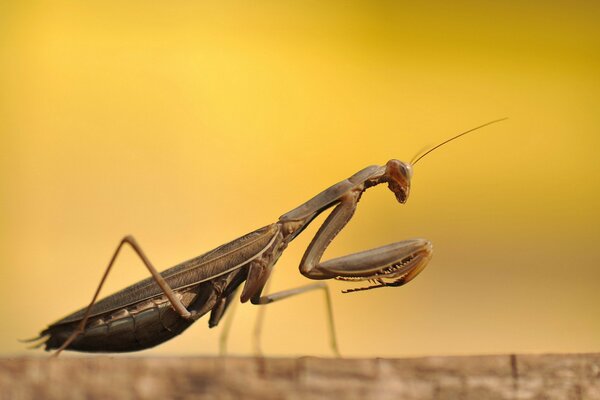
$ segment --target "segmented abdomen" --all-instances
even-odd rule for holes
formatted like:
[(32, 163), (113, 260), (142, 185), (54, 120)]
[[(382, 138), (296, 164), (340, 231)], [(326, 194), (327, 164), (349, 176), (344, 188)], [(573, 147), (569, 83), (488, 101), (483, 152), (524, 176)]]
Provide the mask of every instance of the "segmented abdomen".
[[(213, 307), (216, 297), (209, 281), (205, 282), (182, 293), (176, 293), (188, 309), (198, 311), (193, 319), (184, 319), (172, 308), (168, 299), (164, 296), (149, 300), (135, 306), (125, 308), (115, 312), (99, 315), (89, 319), (84, 332), (76, 337), (66, 349), (87, 352), (126, 352), (142, 350), (153, 347), (180, 334), (199, 318)], [(79, 321), (52, 325), (42, 332), (42, 336), (48, 336), (45, 345), (46, 350), (59, 348), (78, 326)]]

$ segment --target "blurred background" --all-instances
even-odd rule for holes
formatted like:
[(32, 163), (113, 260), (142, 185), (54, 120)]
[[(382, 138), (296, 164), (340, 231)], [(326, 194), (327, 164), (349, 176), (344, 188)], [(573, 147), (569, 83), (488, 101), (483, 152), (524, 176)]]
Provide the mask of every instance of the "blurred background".
[[(435, 254), (429, 266), (409, 285), (341, 295), (352, 283), (331, 282), (340, 349), (345, 356), (399, 357), (403, 356), (524, 352), (588, 352), (600, 350), (600, 209), (598, 150), (600, 146), (600, 6), (594, 2), (435, 2), (410, 5), (386, 1), (355, 2), (229, 1), (209, 2), (161, 1), (43, 2), (11, 1), (0, 4), (0, 354), (42, 355), (42, 350), (28, 351), (16, 339), (34, 336), (46, 325), (87, 304), (119, 239), (133, 233), (159, 270), (177, 264), (264, 225), (365, 166), (397, 158), (408, 162), (417, 152), (462, 131), (497, 118), (510, 118), (448, 145), (418, 162), (408, 203), (401, 206), (383, 185), (364, 194), (355, 217), (324, 254), (326, 259), (412, 237), (426, 237), (434, 243)], [(322, 294), (310, 293), (267, 307), (262, 344), (266, 355), (330, 355)], [(208, 330), (205, 317), (182, 335), (143, 354), (217, 354), (220, 327)], [(324, 217), (320, 217), (285, 251), (272, 276), (271, 292), (308, 283), (297, 271), (302, 254)], [(251, 335), (258, 307), (238, 304), (228, 349), (235, 354), (252, 354)], [(139, 260), (126, 249), (102, 293), (106, 295), (149, 275)]]

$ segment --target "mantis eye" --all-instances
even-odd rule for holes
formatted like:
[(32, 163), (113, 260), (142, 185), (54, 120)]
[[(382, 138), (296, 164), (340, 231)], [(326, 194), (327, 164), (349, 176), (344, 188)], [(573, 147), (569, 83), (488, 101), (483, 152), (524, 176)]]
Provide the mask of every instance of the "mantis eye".
[(408, 163), (400, 162), (399, 164), (399, 168), (402, 175), (409, 181), (411, 180), (413, 172), (412, 167), (412, 165)]
[(410, 182), (413, 172), (411, 163), (406, 163), (399, 160), (394, 159), (388, 161), (386, 167), (386, 174), (391, 178), (399, 182)]

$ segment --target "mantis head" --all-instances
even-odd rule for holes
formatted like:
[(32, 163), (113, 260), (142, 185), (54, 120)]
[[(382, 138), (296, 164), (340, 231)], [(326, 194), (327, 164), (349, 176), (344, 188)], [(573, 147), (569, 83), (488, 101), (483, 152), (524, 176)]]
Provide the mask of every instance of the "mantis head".
[(386, 181), (390, 190), (394, 193), (398, 202), (404, 204), (407, 200), (410, 190), (410, 183), (412, 176), (412, 164), (403, 162), (393, 158), (386, 163), (383, 181)]

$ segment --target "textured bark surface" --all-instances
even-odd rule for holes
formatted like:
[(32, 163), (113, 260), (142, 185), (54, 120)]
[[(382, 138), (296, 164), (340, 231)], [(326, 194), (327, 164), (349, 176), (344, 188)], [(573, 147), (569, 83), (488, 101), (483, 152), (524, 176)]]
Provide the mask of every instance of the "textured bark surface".
[(431, 357), (404, 359), (326, 359), (307, 357), (295, 359), (285, 358), (130, 358), (105, 356), (84, 358), (0, 358), (0, 399), (101, 399), (114, 398), (137, 399), (162, 398), (189, 399), (404, 399), (562, 399), (600, 399), (600, 353), (594, 354), (473, 356), (459, 357)]

